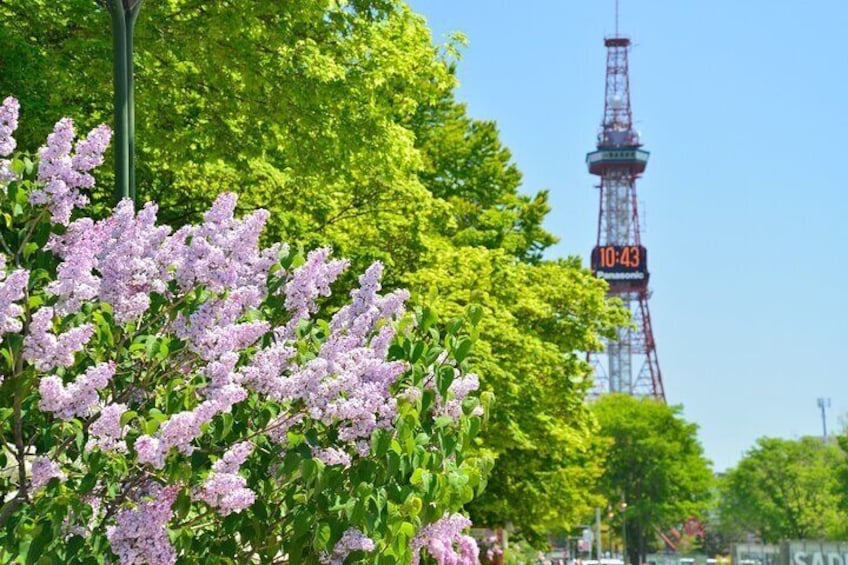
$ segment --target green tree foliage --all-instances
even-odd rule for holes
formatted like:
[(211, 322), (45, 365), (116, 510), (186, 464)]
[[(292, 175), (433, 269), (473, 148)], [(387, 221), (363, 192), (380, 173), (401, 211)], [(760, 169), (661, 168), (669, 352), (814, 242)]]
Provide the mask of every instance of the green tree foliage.
[[(245, 211), (261, 206), (269, 210), (268, 238), (301, 241), (305, 247), (330, 244), (339, 255), (351, 257), (355, 273), (377, 258), (387, 265), (386, 287), (409, 286), (418, 302), (432, 302), (453, 317), (475, 302), (485, 312), (473, 361), (483, 388), (499, 397), (482, 443), (498, 457), (487, 495), (473, 510), (476, 519), (494, 527), (509, 521), (533, 537), (548, 528), (569, 526), (592, 504), (591, 487), (600, 472), (592, 440), (594, 422), (582, 402), (588, 388), (583, 350), (599, 347), (598, 337), (624, 321), (623, 312), (606, 302), (604, 287), (574, 261), (543, 261), (542, 252), (556, 240), (541, 225), (549, 209), (547, 193), (521, 194), (521, 177), (493, 122), (474, 120), (454, 97), (457, 39), (435, 47), (425, 22), (400, 0), (228, 0), (211, 3), (199, 0), (164, 0), (144, 4), (136, 29), (137, 187), (143, 199), (157, 199), (162, 207), (161, 217), (175, 225), (196, 218), (218, 192), (236, 190)], [(21, 142), (33, 146), (46, 135), (56, 115), (90, 116), (93, 121), (107, 121), (111, 115), (110, 19), (95, 0), (32, 0), (26, 4), (0, 3), (0, 91), (18, 94), (34, 136)]]
[(502, 249), (511, 256), (532, 264), (539, 261), (543, 250), (556, 242), (555, 238), (541, 227), (542, 221), (550, 210), (545, 190), (533, 196), (519, 194), (522, 178), (520, 172), (512, 161), (510, 151), (501, 144), (495, 122), (475, 120), (468, 117), (465, 106), (447, 98), (434, 105), (422, 107), (413, 122), (413, 128), (423, 153), (424, 165), (419, 176), (432, 195), (447, 202), (451, 213), (442, 231), (456, 246), (481, 246), (491, 249)]
[[(139, 189), (145, 199), (157, 199), (168, 218), (191, 217), (223, 190), (240, 190), (244, 208), (263, 206), (273, 213), (269, 239), (298, 237), (306, 245), (332, 243), (338, 252), (361, 260), (403, 258), (421, 248), (419, 222), (426, 222), (434, 204), (416, 176), (421, 163), (413, 132), (404, 125), (422, 104), (436, 103), (454, 83), (448, 65), (438, 57), (422, 18), (412, 14), (404, 4), (382, 0), (361, 0), (347, 3), (330, 0), (290, 0), (282, 2), (247, 0), (209, 3), (198, 0), (171, 0), (144, 4), (136, 29), (136, 109)], [(4, 71), (0, 84), (4, 91), (18, 93), (25, 110), (23, 118), (34, 125), (35, 139), (21, 139), (23, 144), (35, 144), (45, 137), (56, 115), (83, 115), (105, 122), (111, 114), (111, 47), (108, 14), (91, 0), (61, 2), (37, 1), (0, 7), (0, 64)]]
[(837, 443), (845, 456), (839, 466), (837, 471), (840, 484), (840, 489), (842, 494), (841, 501), (845, 514), (848, 514), (848, 425), (843, 427), (843, 431), (841, 435), (837, 436)]
[(806, 437), (799, 440), (789, 440), (774, 438), (761, 438), (739, 463), (724, 476), (721, 483), (720, 516), (726, 527), (752, 533), (769, 544), (790, 539), (843, 539), (848, 532), (842, 497), (844, 493), (839, 482), (839, 471), (846, 463), (846, 454), (835, 444), (824, 444), (820, 438)]
[(614, 506), (622, 500), (627, 504), (625, 516), (628, 557), (631, 563), (644, 563), (646, 553), (654, 547), (659, 533), (678, 527), (691, 516), (702, 517), (710, 497), (710, 486), (713, 479), (710, 462), (704, 457), (702, 448), (697, 439), (697, 426), (684, 420), (680, 414), (681, 406), (669, 406), (650, 399), (637, 399), (628, 395), (615, 394), (602, 396), (591, 408), (600, 425), (600, 435), (608, 441), (608, 450), (603, 463), (604, 473), (601, 484), (604, 495)]
[(590, 369), (581, 351), (599, 348), (598, 335), (623, 322), (622, 310), (610, 308), (604, 298), (603, 284), (573, 262), (543, 262), (538, 265), (519, 264), (502, 250), (475, 248), (441, 253), (438, 261), (407, 277), (412, 289), (439, 289), (432, 298), (437, 310), (452, 315), (461, 313), (468, 304), (481, 304), (483, 311), (479, 339), (470, 368), (485, 376), (481, 386), (496, 393), (497, 400), (485, 438), (485, 445), (499, 457), (485, 493), (471, 510), (480, 525), (512, 522), (521, 527), (525, 535), (538, 538), (544, 532), (569, 527), (596, 501), (589, 496), (600, 474), (597, 446), (591, 438), (596, 429), (583, 401), (588, 389)]

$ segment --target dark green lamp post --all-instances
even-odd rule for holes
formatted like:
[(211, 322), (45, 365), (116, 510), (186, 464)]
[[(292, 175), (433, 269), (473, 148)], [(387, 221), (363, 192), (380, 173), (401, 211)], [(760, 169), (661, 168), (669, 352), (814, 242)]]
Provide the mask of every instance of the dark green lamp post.
[(111, 14), (113, 35), (114, 75), (115, 190), (114, 194), (116, 202), (123, 198), (135, 198), (134, 155), (134, 106), (133, 83), (133, 29), (143, 0), (105, 0), (105, 4)]

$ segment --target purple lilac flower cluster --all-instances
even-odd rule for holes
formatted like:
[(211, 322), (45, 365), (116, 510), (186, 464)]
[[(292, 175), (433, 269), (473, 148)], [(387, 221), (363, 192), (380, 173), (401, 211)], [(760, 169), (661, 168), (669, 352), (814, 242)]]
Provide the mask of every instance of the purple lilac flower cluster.
[[(16, 141), (12, 135), (18, 126), (19, 104), (15, 98), (11, 97), (7, 97), (0, 106), (0, 156), (4, 157), (10, 155), (16, 147)], [(11, 169), (11, 164), (10, 160), (4, 159), (0, 159), (0, 188), (5, 194), (7, 187), (7, 183), (18, 179), (18, 177)]]
[(45, 186), (30, 192), (30, 204), (46, 205), (51, 214), (52, 222), (67, 226), (73, 209), (86, 205), (89, 199), (80, 192), (81, 188), (92, 188), (95, 183), (94, 177), (88, 172), (103, 163), (103, 156), (111, 138), (112, 132), (108, 126), (102, 125), (91, 130), (86, 138), (78, 141), (74, 147), (75, 134), (73, 122), (70, 118), (64, 118), (55, 124), (53, 132), (48, 136), (47, 144), (39, 150), (38, 180)]
[(126, 452), (127, 448), (124, 437), (129, 427), (120, 424), (121, 418), (128, 408), (126, 404), (112, 403), (103, 407), (97, 420), (93, 422), (89, 428), (89, 439), (86, 445), (86, 450), (90, 451), (96, 448), (106, 451)]
[[(479, 380), (476, 374), (470, 373), (464, 376), (460, 376), (459, 371), (455, 369), (455, 377), (448, 389), (448, 399), (441, 399), (438, 390), (436, 390), (437, 402), (434, 412), (434, 416), (447, 416), (457, 422), (462, 414), (462, 402), (469, 394), (479, 388)], [(475, 407), (474, 415), (482, 416), (482, 407)]]
[(163, 423), (155, 437), (148, 435), (141, 435), (134, 444), (139, 462), (145, 464), (150, 464), (156, 468), (164, 467), (166, 457), (172, 448), (176, 447), (182, 454), (189, 455), (195, 450), (191, 443), (201, 434), (201, 426), (212, 421), (216, 414), (229, 411), (234, 404), (245, 399), (247, 393), (243, 388), (236, 386), (225, 388), (226, 393), (214, 400), (206, 400), (193, 410), (181, 412), (173, 415)]
[(349, 454), (340, 449), (330, 447), (328, 448), (312, 448), (312, 456), (320, 461), (324, 464), (329, 466), (336, 465), (340, 465), (347, 467), (351, 465), (351, 458)]
[(116, 208), (112, 216), (98, 222), (83, 218), (72, 222), (63, 236), (52, 235), (47, 248), (62, 260), (57, 269), (57, 278), (47, 288), (48, 292), (58, 297), (57, 310), (62, 315), (78, 311), (84, 301), (98, 298), (112, 306), (116, 321), (122, 323), (137, 319), (149, 308), (151, 292), (166, 294), (169, 264), (161, 248), (171, 229), (166, 226), (155, 226), (157, 206), (148, 202), (136, 217), (131, 200), (123, 200)]
[(263, 298), (260, 291), (256, 286), (239, 287), (224, 298), (214, 299), (203, 304), (186, 320), (180, 315), (174, 326), (178, 337), (187, 341), (203, 360), (213, 361), (225, 355), (248, 347), (270, 330), (270, 324), (262, 321), (252, 322), (237, 322), (247, 311), (258, 306)]
[[(266, 299), (268, 277), (277, 264), (281, 246), (260, 249), (258, 240), (269, 214), (262, 209), (241, 219), (235, 219), (236, 195), (220, 194), (200, 225), (187, 226), (172, 234), (170, 228), (156, 225), (157, 206), (148, 203), (137, 214), (131, 201), (122, 201), (110, 217), (96, 222), (87, 217), (70, 222), (72, 211), (88, 202), (80, 190), (95, 185), (90, 171), (101, 164), (112, 131), (101, 125), (76, 143), (73, 121), (62, 119), (39, 152), (38, 181), (43, 184), (29, 195), (31, 204), (46, 205), (53, 222), (67, 227), (61, 235), (53, 233), (47, 246), (60, 260), (56, 279), (46, 287), (57, 303), (35, 310), (24, 343), (24, 357), (41, 373), (72, 365), (95, 331), (90, 323), (56, 334), (54, 317), (75, 314), (90, 300), (109, 304), (116, 323), (136, 322), (149, 310), (154, 293), (172, 300), (181, 292), (207, 295), (191, 313), (181, 314), (164, 327), (188, 344), (184, 373), (202, 375), (207, 381), (198, 407), (171, 415), (154, 435), (140, 435), (133, 446), (139, 463), (161, 468), (173, 448), (188, 456), (204, 424), (246, 398), (249, 389), (289, 407), (277, 420), (272, 438), (284, 444), (287, 430), (309, 418), (336, 429), (341, 446), (313, 447), (313, 456), (328, 465), (351, 465), (353, 453), (368, 454), (368, 440), (375, 429), (390, 427), (397, 410), (390, 388), (407, 366), (385, 360), (395, 332), (391, 324), (401, 316), (409, 294), (402, 290), (380, 296), (383, 266), (376, 262), (361, 276), (351, 302), (331, 317), (328, 336), (313, 358), (300, 362), (295, 342), (297, 326), (317, 311), (317, 300), (330, 295), (330, 287), (349, 263), (331, 258), (327, 247), (310, 253), (304, 264), (290, 273), (279, 271), (289, 321), (277, 328), (254, 318)], [(99, 395), (116, 373), (114, 362), (94, 364), (67, 386), (59, 375), (41, 377), (39, 407), (61, 419), (100, 414), (88, 427), (87, 450), (126, 452), (127, 426), (120, 423), (129, 405), (114, 402), (103, 405)], [(176, 563), (176, 550), (169, 544), (167, 527), (180, 486), (150, 485), (122, 504), (106, 534), (122, 565)], [(224, 515), (241, 512), (256, 500), (239, 470), (254, 448), (245, 441), (228, 449), (193, 495)], [(411, 541), (417, 564), (424, 548), (441, 564), (476, 563), (478, 551), (473, 539), (460, 533), (471, 522), (457, 514), (427, 526)], [(5, 261), (0, 255), (0, 333), (22, 331), (20, 300), (24, 298), (29, 272), (19, 270), (7, 275)], [(357, 529), (348, 529), (321, 563), (342, 564), (351, 552), (374, 550), (374, 542)], [(10, 97), (0, 107), (0, 157), (14, 151), (19, 104)], [(463, 398), (477, 387), (477, 377), (472, 375), (454, 381), (443, 412), (458, 418)], [(39, 490), (53, 478), (66, 479), (58, 464), (43, 456), (32, 461), (32, 489)], [(264, 344), (238, 368), (243, 354), (265, 338)], [(0, 161), (0, 184), (8, 170), (8, 161)]]
[(278, 341), (269, 346), (258, 351), (247, 364), (242, 367), (235, 378), (243, 385), (261, 394), (277, 399), (284, 399), (284, 386), (283, 371), (291, 365), (297, 352), (296, 348), (288, 342)]
[(320, 557), (320, 563), (323, 565), (343, 565), (345, 560), (350, 553), (356, 551), (372, 552), (375, 547), (375, 543), (356, 528), (351, 528), (346, 531), (335, 545), (331, 554), (327, 553), (323, 553)]
[[(428, 374), (425, 380), (425, 387), (434, 391), (436, 398), (433, 414), (437, 417), (446, 416), (457, 422), (462, 414), (462, 404), (466, 397), (472, 392), (479, 389), (479, 379), (477, 375), (472, 373), (462, 376), (459, 370), (454, 365), (453, 370), (454, 379), (448, 389), (448, 394), (446, 398), (441, 395), (436, 384), (436, 367), (447, 364), (452, 365), (454, 363), (448, 360), (448, 351), (443, 351), (428, 369)], [(408, 389), (402, 394), (411, 402), (417, 402), (420, 398), (420, 393), (415, 389)], [(484, 415), (482, 406), (476, 406), (471, 415), (480, 416)]]
[(246, 486), (247, 482), (245, 478), (238, 474), (240, 467), (252, 452), (254, 446), (249, 442), (240, 442), (226, 452), (222, 458), (213, 464), (212, 472), (196, 493), (196, 497), (217, 509), (220, 514), (225, 516), (233, 512), (238, 513), (253, 504), (255, 500), (255, 493)]
[(157, 205), (148, 202), (136, 216), (131, 199), (125, 199), (118, 204), (112, 216), (104, 220), (99, 229), (99, 248), (95, 256), (101, 276), (99, 291), (99, 298), (113, 307), (115, 320), (120, 323), (138, 319), (150, 307), (150, 294), (154, 292), (161, 294), (166, 294), (168, 280), (167, 263), (162, 256), (160, 249), (162, 243), (171, 231), (168, 226), (156, 226)]
[(283, 289), (285, 296), (285, 307), (291, 314), (291, 318), (282, 332), (282, 336), (286, 339), (294, 339), (297, 326), (299, 322), (318, 310), (316, 301), (320, 296), (327, 297), (331, 294), (330, 286), (336, 279), (348, 266), (349, 262), (345, 260), (329, 260), (331, 249), (324, 247), (310, 252), (305, 263), (295, 271)]
[(46, 288), (47, 293), (59, 298), (54, 308), (59, 315), (67, 315), (79, 311), (85, 301), (97, 298), (100, 290), (100, 278), (91, 271), (98, 265), (97, 253), (101, 249), (103, 222), (95, 222), (89, 218), (81, 218), (71, 223), (63, 235), (52, 234), (45, 248), (62, 260), (57, 267), (57, 277)]
[(7, 276), (5, 271), (6, 263), (6, 257), (0, 254), (0, 291), (0, 335), (7, 333), (16, 333), (21, 331), (23, 326), (19, 318), (23, 313), (22, 307), (15, 303), (24, 297), (29, 277), (29, 272), (22, 269), (16, 270)]
[(73, 382), (65, 387), (60, 376), (52, 375), (40, 379), (39, 386), (40, 397), (39, 409), (52, 413), (60, 419), (67, 420), (76, 417), (88, 415), (99, 402), (99, 391), (105, 387), (115, 374), (115, 364), (111, 362), (105, 362), (93, 366), (88, 369)]
[(84, 324), (73, 328), (64, 333), (57, 335), (53, 333), (53, 325), (54, 311), (52, 307), (42, 307), (33, 314), (28, 333), (24, 339), (23, 357), (32, 364), (40, 371), (45, 372), (50, 371), (57, 367), (70, 367), (74, 362), (75, 353), (81, 351), (94, 333), (94, 326), (90, 324)]
[(269, 269), (277, 260), (280, 250), (280, 244), (261, 250), (258, 246), (259, 238), (270, 213), (264, 210), (259, 210), (239, 220), (234, 217), (237, 195), (223, 192), (204, 215), (204, 222), (198, 226), (186, 226), (177, 231), (162, 248), (176, 263), (176, 281), (186, 291), (200, 286), (214, 292), (218, 292), (252, 286), (264, 290)]
[[(403, 363), (386, 361), (388, 346), (394, 336), (394, 330), (389, 322), (398, 318), (404, 312), (404, 302), (408, 297), (407, 291), (399, 291), (383, 296), (379, 295), (382, 264), (374, 263), (360, 278), (360, 286), (351, 293), (353, 301), (335, 314), (330, 323), (330, 334), (314, 359), (293, 368), (289, 376), (264, 385), (273, 398), (300, 405), (311, 418), (329, 426), (337, 426), (339, 441), (348, 443), (359, 453), (367, 453), (367, 448), (359, 445), (362, 440), (367, 440), (375, 429), (389, 427), (396, 413), (396, 402), (389, 388), (406, 369)], [(338, 449), (315, 450), (314, 455), (327, 464), (350, 465), (349, 455)], [(327, 273), (308, 263), (299, 268), (315, 272), (320, 279)], [(292, 303), (300, 303), (294, 297)]]
[(58, 465), (47, 457), (43, 456), (39, 456), (32, 461), (31, 468), (31, 487), (33, 491), (38, 491), (48, 484), (51, 479), (56, 478), (63, 482), (66, 480), (66, 475), (62, 473)]
[(462, 535), (462, 531), (471, 526), (471, 521), (460, 514), (446, 515), (438, 520), (422, 528), (411, 541), (411, 547), (413, 555), (412, 565), (419, 565), (421, 557), (420, 553), (422, 549), (426, 549), (439, 565), (479, 565), (479, 549), (474, 539), (467, 535)]
[(138, 501), (134, 508), (124, 508), (117, 513), (114, 526), (107, 526), (107, 535), (112, 551), (118, 555), (122, 565), (172, 565), (176, 563), (176, 551), (169, 542), (166, 525), (172, 516), (171, 506), (175, 502), (180, 486), (174, 485), (164, 488), (154, 485), (148, 494)]

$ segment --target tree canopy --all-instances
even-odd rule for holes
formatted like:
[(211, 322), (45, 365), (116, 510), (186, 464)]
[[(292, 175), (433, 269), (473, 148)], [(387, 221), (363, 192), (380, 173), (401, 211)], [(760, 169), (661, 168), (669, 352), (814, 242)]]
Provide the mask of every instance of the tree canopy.
[(600, 435), (607, 440), (608, 449), (603, 464), (602, 493), (614, 506), (625, 501), (626, 543), (629, 561), (635, 564), (644, 562), (646, 553), (655, 545), (659, 534), (680, 526), (691, 517), (703, 518), (709, 502), (712, 479), (711, 464), (704, 456), (702, 448), (697, 438), (697, 426), (682, 419), (680, 406), (670, 406), (647, 398), (639, 399), (621, 393), (601, 396), (591, 407), (600, 424)]
[(846, 464), (846, 454), (835, 444), (822, 442), (820, 438), (806, 437), (799, 440), (790, 440), (775, 438), (761, 438), (753, 448), (747, 452), (737, 466), (729, 471), (721, 481), (720, 517), (724, 527), (754, 534), (768, 544), (793, 539), (843, 539), (848, 532), (848, 524), (845, 520), (844, 491), (839, 480), (839, 472)]

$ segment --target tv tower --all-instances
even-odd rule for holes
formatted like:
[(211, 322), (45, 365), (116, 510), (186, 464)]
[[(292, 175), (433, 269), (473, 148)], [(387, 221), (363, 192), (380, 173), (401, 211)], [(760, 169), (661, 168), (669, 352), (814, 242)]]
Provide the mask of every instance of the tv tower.
[(615, 36), (605, 38), (607, 53), (604, 117), (598, 137), (596, 150), (587, 154), (586, 161), (590, 173), (600, 177), (597, 243), (591, 254), (591, 269), (596, 276), (607, 281), (609, 285), (608, 295), (619, 298), (631, 313), (635, 327), (619, 329), (617, 338), (606, 341), (606, 351), (590, 354), (595, 369), (596, 393), (623, 393), (639, 396), (649, 396), (664, 402), (665, 396), (652, 328), (648, 304), (650, 293), (648, 286), (647, 249), (642, 245), (637, 204), (636, 181), (645, 170), (649, 155), (642, 147), (638, 132), (634, 129), (630, 98), (629, 61), (630, 39), (618, 34), (618, 2), (616, 2)]

